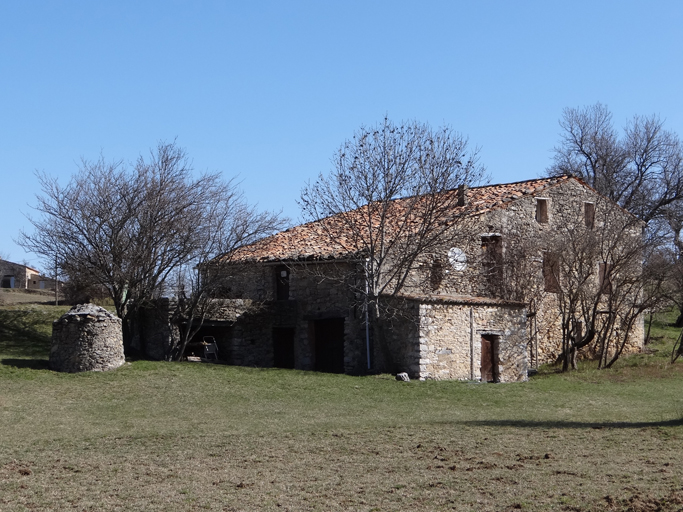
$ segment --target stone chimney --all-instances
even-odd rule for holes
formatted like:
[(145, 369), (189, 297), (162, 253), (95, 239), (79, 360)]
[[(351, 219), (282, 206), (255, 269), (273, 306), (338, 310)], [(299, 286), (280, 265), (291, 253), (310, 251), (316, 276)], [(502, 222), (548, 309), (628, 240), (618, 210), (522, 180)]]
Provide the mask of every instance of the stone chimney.
[(467, 206), (468, 204), (468, 200), (467, 195), (469, 188), (466, 184), (463, 184), (458, 187), (457, 192), (457, 205), (460, 206)]

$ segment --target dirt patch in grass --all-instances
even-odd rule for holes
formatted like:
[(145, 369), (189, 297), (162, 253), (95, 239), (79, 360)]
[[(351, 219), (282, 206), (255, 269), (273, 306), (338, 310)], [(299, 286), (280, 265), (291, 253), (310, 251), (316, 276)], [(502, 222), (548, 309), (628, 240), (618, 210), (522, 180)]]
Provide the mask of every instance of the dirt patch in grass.
[(656, 430), (618, 431), (559, 431), (554, 429), (476, 428), (459, 425), (422, 427), (326, 431), (262, 436), (252, 435), (227, 436), (218, 434), (196, 438), (191, 435), (145, 439), (127, 437), (80, 441), (64, 448), (53, 442), (30, 450), (0, 466), (0, 508), (4, 510), (96, 510), (278, 510), (475, 510), (680, 511), (681, 488), (681, 438), (658, 436)]

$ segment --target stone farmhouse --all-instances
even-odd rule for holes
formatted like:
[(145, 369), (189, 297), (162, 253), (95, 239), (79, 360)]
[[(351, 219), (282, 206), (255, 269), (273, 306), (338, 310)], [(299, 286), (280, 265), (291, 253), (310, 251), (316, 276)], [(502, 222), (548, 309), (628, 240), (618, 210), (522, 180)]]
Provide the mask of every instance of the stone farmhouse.
[(53, 279), (43, 277), (38, 270), (32, 268), (25, 265), (14, 263), (0, 259), (0, 288), (13, 288), (53, 290), (55, 285)]
[[(363, 279), (364, 256), (349, 246), (348, 237), (342, 232), (331, 238), (329, 229), (322, 229), (323, 222), (334, 222), (334, 217), (293, 227), (213, 261), (212, 273), (219, 272), (224, 283), (224, 311), (206, 320), (197, 337), (211, 336), (217, 340), (220, 357), (233, 364), (359, 374), (370, 371), (407, 372), (411, 378), (477, 380), (501, 382), (524, 381), (531, 367), (555, 360), (560, 353), (561, 339), (557, 301), (547, 274), (548, 263), (535, 242), (564, 225), (579, 222), (593, 225), (596, 208), (609, 208), (624, 216), (631, 215), (612, 204), (579, 179), (567, 176), (454, 190), (446, 193), (459, 195), (459, 207), (466, 213), (468, 238), (458, 247), (443, 246), (439, 254), (430, 254), (418, 264), (399, 293), (386, 298), (398, 311), (381, 345), (367, 327), (363, 297), (344, 284), (344, 279)], [(533, 305), (508, 292), (502, 284), (509, 279), (504, 266), (505, 256), (514, 257), (512, 240), (519, 247), (534, 247), (524, 255), (543, 290)], [(642, 321), (634, 328), (628, 350), (638, 350), (643, 341)]]

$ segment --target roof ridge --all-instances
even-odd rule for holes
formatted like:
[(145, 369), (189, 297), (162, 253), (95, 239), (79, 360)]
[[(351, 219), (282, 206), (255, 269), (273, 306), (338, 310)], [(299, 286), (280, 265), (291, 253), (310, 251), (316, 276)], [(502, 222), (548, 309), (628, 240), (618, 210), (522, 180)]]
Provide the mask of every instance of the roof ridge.
[[(335, 259), (348, 257), (359, 249), (356, 245), (356, 233), (344, 229), (344, 215), (358, 215), (361, 209), (368, 207), (372, 202), (347, 211), (341, 212), (293, 226), (269, 236), (231, 251), (239, 260), (266, 261), (285, 261)], [(548, 189), (570, 181), (575, 181), (586, 186), (581, 180), (569, 175), (551, 177), (537, 178), (515, 182), (478, 186), (469, 189), (468, 198), (469, 205), (453, 206), (455, 212), (466, 216), (483, 214), (494, 209), (501, 208), (523, 197), (535, 196)], [(387, 207), (408, 207), (411, 201), (426, 194), (393, 199), (387, 202)], [(438, 194), (456, 194), (458, 189), (449, 189)], [(216, 258), (223, 259), (230, 253), (224, 253)], [(331, 236), (331, 232), (338, 232), (339, 236)]]
[[(566, 180), (573, 178), (576, 179), (576, 177), (568, 175), (562, 175), (558, 176), (553, 176), (538, 178), (509, 182), (490, 184), (470, 187), (471, 190), (484, 188), (517, 185), (535, 182), (550, 182)], [(449, 189), (452, 190), (457, 190), (455, 189)]]

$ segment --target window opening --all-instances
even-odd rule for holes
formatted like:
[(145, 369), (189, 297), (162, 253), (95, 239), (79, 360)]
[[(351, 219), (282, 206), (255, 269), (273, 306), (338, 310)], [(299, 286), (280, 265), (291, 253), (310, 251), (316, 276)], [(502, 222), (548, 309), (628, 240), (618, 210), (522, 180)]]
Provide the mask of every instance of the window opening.
[(443, 263), (441, 259), (437, 258), (432, 263), (430, 270), (430, 283), (431, 291), (436, 291), (441, 286), (444, 276), (444, 267)]
[(589, 229), (594, 229), (595, 208), (595, 204), (591, 202), (584, 202), (584, 216), (585, 226)]
[(546, 252), (543, 255), (543, 267), (544, 289), (547, 292), (556, 293), (560, 292), (560, 273), (559, 275), (560, 264), (559, 257), (556, 253)]
[(612, 290), (612, 286), (610, 276), (612, 265), (605, 262), (599, 263), (599, 278), (600, 294), (611, 294)]
[(536, 222), (543, 224), (548, 223), (548, 199), (536, 198)]
[(276, 288), (276, 300), (289, 300), (290, 284), (290, 273), (289, 269), (285, 266), (279, 266), (275, 268)]
[(485, 235), (481, 237), (482, 259), (482, 269), (487, 288), (489, 292), (495, 295), (502, 290), (503, 282), (503, 269), (502, 262), (503, 256), (502, 237), (499, 235)]

